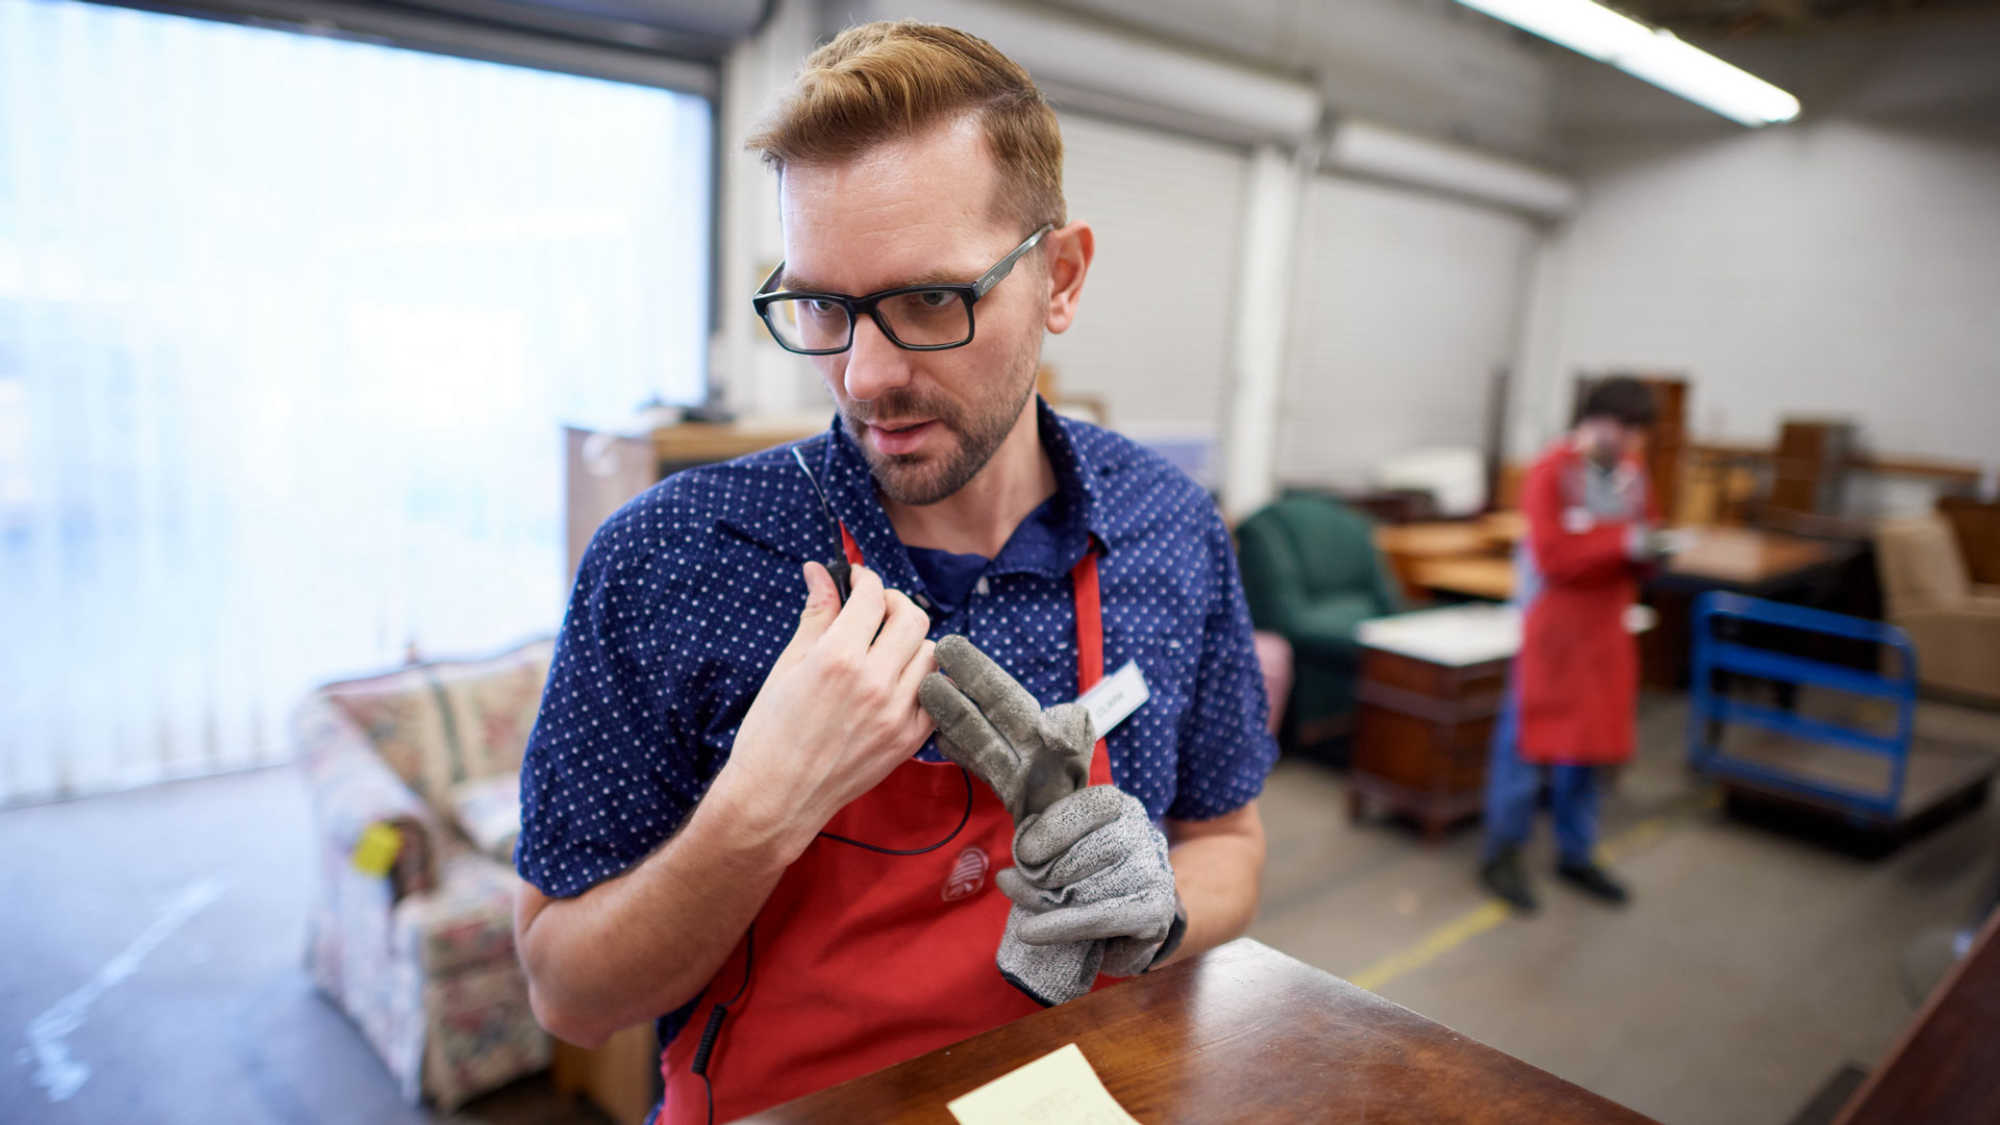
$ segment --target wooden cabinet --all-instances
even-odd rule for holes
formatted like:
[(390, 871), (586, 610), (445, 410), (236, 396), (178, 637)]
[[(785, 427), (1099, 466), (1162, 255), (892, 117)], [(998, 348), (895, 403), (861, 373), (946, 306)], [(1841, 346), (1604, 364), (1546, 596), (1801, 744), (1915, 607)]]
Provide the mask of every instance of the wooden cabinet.
[(731, 459), (815, 435), (826, 427), (807, 418), (789, 421), (716, 423), (684, 422), (628, 433), (565, 427), (565, 513), (568, 577), (573, 579), (592, 534), (619, 507), (666, 475), (693, 466)]
[(1490, 740), (1505, 697), (1511, 660), (1519, 644), (1519, 613), (1509, 606), (1469, 605), (1393, 616), (1365, 623), (1360, 633), (1363, 652), (1349, 784), (1350, 814), (1357, 818), (1373, 810), (1409, 816), (1419, 824), (1428, 840), (1437, 840), (1452, 823), (1480, 812)]
[(1439, 665), (1388, 652), (1370, 650), (1364, 658), (1350, 782), (1350, 812), (1358, 818), (1373, 807), (1413, 817), (1429, 840), (1437, 840), (1450, 824), (1477, 813), (1481, 807), (1490, 737), (1503, 699), (1510, 660), (1505, 658), (1467, 667)]

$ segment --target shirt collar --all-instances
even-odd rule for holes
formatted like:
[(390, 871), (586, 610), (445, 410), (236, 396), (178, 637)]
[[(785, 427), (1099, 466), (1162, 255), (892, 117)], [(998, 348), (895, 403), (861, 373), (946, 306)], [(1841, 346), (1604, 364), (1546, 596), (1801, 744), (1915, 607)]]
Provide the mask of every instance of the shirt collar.
[[(1057, 414), (1038, 394), (1036, 404), (1039, 436), (1053, 468), (1063, 519), (1054, 554), (1039, 550), (1016, 550), (1012, 538), (996, 559), (991, 573), (1032, 573), (1052, 578), (1065, 577), (1094, 540), (1100, 551), (1107, 550), (1111, 540), (1104, 523), (1096, 478), (1075, 424)], [(854, 537), (867, 564), (894, 586), (916, 581), (916, 573), (881, 504), (871, 470), (836, 413), (819, 457), (830, 504)]]

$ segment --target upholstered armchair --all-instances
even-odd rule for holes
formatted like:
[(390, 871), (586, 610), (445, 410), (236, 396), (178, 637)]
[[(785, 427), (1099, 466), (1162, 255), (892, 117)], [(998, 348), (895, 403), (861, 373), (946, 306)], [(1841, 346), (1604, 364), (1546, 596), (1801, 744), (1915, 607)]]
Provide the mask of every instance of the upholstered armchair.
[(550, 1063), (551, 1041), (536, 1023), (513, 945), (512, 910), (516, 880), (508, 854), (518, 827), (518, 771), (547, 673), (552, 645), (541, 640), (484, 661), (421, 663), (377, 676), (326, 684), (304, 698), (293, 715), (293, 732), (315, 819), (319, 888), (309, 920), (307, 964), (319, 988), (350, 1017), (413, 1104), (427, 1096), (443, 1111)]
[(1883, 521), (1876, 529), (1876, 555), (1888, 618), (1908, 634), (1917, 651), (1918, 675), (1921, 685), (2000, 703), (2000, 587), (1974, 585), (1949, 523), (1941, 515), (1927, 515)]
[(1328, 496), (1294, 492), (1245, 518), (1236, 533), (1240, 569), (1248, 606), (1256, 629), (1280, 634), (1292, 647), (1294, 673), (1289, 702), (1273, 697), (1272, 708), (1286, 708), (1284, 735), (1287, 746), (1307, 748), (1325, 744), (1348, 732), (1361, 653), (1355, 630), (1365, 619), (1399, 611), (1402, 600), (1372, 540), (1372, 525), (1365, 517)]

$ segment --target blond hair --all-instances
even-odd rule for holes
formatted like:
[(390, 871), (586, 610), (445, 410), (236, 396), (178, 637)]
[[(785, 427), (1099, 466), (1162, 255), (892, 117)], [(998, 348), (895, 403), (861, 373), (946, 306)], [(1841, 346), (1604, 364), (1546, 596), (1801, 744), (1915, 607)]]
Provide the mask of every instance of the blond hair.
[(748, 140), (748, 148), (761, 152), (766, 163), (781, 173), (788, 164), (843, 163), (879, 143), (905, 137), (968, 113), (979, 114), (985, 141), (1001, 174), (994, 209), (1019, 220), (1025, 232), (1046, 223), (1059, 226), (1066, 221), (1061, 181), (1062, 141), (1055, 114), (1024, 69), (985, 40), (952, 28), (913, 21), (882, 21), (849, 28), (811, 54), (774, 116)]

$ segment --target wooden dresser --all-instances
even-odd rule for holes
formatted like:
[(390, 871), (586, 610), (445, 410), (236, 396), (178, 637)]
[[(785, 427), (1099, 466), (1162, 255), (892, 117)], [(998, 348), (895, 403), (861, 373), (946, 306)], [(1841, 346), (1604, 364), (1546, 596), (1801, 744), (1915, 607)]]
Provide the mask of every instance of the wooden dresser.
[(1519, 613), (1511, 606), (1474, 604), (1397, 615), (1363, 623), (1358, 636), (1363, 649), (1358, 715), (1349, 782), (1350, 814), (1357, 819), (1372, 810), (1414, 817), (1428, 840), (1438, 840), (1449, 825), (1479, 811), (1483, 797), (1486, 761), (1492, 729), (1505, 695), (1510, 662), (1520, 643)]

